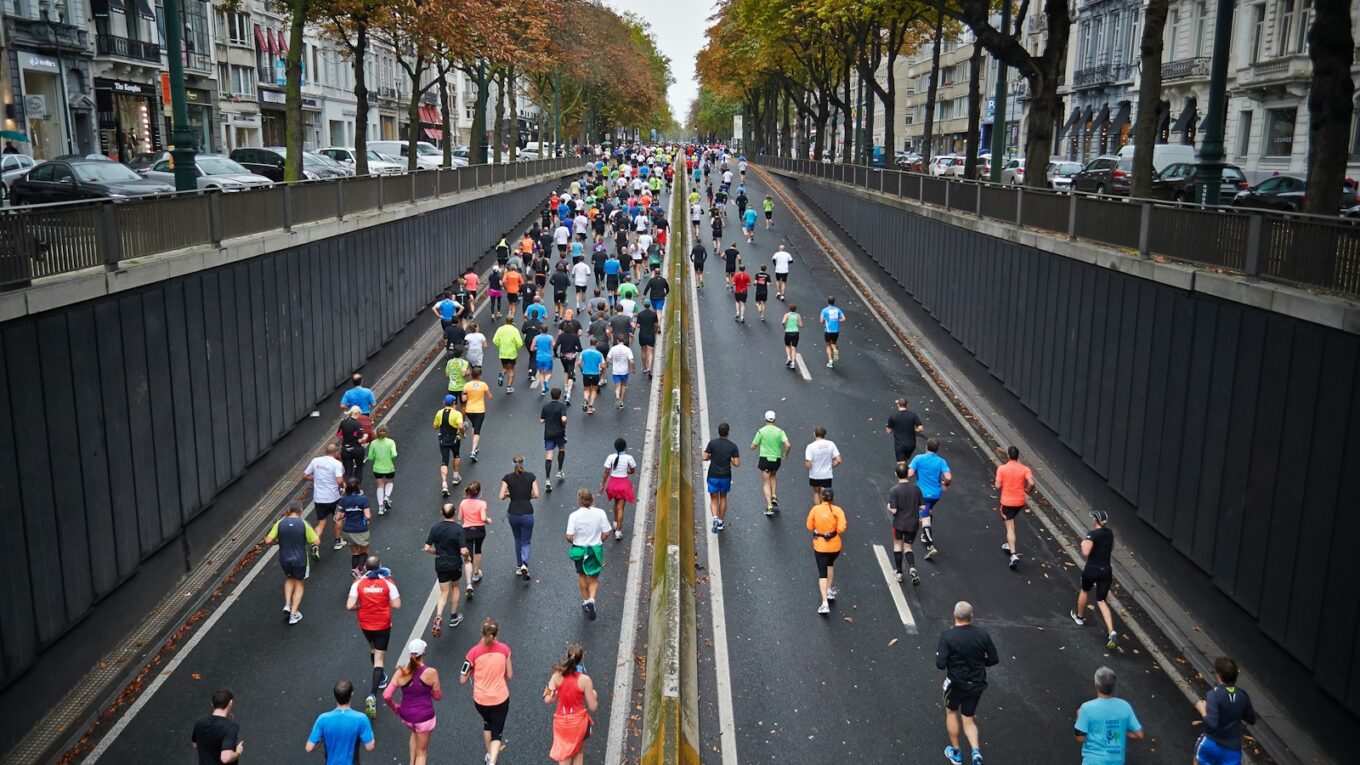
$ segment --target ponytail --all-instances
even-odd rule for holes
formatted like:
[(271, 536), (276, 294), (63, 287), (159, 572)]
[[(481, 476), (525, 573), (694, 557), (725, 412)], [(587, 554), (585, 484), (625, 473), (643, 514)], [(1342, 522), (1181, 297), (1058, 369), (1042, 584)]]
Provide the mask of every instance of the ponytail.
[(517, 454), (513, 457), (514, 469), (514, 473), (517, 475), (521, 475), (525, 472), (523, 465), (524, 458), (522, 454)]
[(481, 628), (481, 641), (483, 645), (488, 646), (494, 644), (499, 632), (499, 625), (498, 621), (491, 617), (487, 617), (484, 621)]
[(554, 671), (563, 675), (576, 674), (583, 661), (585, 653), (585, 649), (579, 644), (572, 644), (568, 646), (567, 651), (563, 659), (554, 667)]

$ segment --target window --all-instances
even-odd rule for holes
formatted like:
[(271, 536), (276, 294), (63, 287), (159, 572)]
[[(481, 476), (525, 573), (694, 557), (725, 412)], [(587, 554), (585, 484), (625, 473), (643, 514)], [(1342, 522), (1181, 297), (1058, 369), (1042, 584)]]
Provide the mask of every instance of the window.
[(1293, 26), (1296, 20), (1295, 5), (1295, 0), (1277, 0), (1277, 17), (1278, 23), (1276, 41), (1276, 56), (1285, 56), (1291, 52), (1290, 47), (1292, 40)]
[(1299, 0), (1295, 23), (1295, 38), (1293, 42), (1293, 53), (1303, 53), (1307, 51), (1307, 37), (1310, 25), (1312, 13), (1312, 0)]
[(217, 67), (218, 71), (217, 75), (217, 79), (219, 86), (219, 90), (224, 93), (231, 93), (230, 69), (227, 63), (219, 63)]
[(231, 11), (218, 11), (217, 16), (219, 39), (231, 44), (248, 46), (252, 44), (250, 36), (250, 27), (248, 14)]
[(1297, 109), (1291, 108), (1270, 109), (1266, 111), (1264, 156), (1271, 157), (1287, 157), (1292, 156)]
[(1242, 157), (1246, 156), (1250, 153), (1253, 112), (1250, 110), (1244, 110), (1239, 113), (1237, 154)]
[(256, 49), (255, 54), (259, 81), (263, 83), (272, 83), (274, 80), (273, 67), (273, 57), (268, 50)]
[(1264, 58), (1265, 32), (1265, 4), (1256, 4), (1252, 6), (1250, 20), (1252, 36), (1252, 42), (1249, 51), (1250, 57), (1250, 63), (1255, 63)]
[(1141, 41), (1139, 35), (1139, 16), (1131, 13), (1129, 25), (1127, 61), (1134, 64), (1138, 63), (1141, 56)]
[(255, 93), (255, 72), (251, 67), (231, 65), (232, 75), (232, 92), (242, 96), (250, 97), (254, 97)]
[(1117, 61), (1116, 54), (1116, 39), (1122, 37), (1121, 15), (1117, 12), (1112, 15), (1110, 25), (1110, 33), (1108, 37), (1106, 48), (1106, 59), (1111, 62)]
[(1179, 9), (1173, 9), (1166, 27), (1169, 29), (1169, 36), (1165, 44), (1167, 51), (1166, 57), (1170, 60), (1177, 60), (1179, 57), (1177, 53), (1177, 47), (1180, 31), (1180, 18)]
[(1196, 9), (1193, 49), (1193, 57), (1198, 58), (1204, 56), (1204, 47), (1207, 31), (1207, 4), (1204, 2), (1198, 2)]

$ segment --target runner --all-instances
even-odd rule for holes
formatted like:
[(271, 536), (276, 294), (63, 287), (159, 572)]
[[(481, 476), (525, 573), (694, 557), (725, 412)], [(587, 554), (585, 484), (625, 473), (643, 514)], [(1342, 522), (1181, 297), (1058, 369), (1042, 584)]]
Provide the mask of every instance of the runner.
[(766, 517), (773, 516), (779, 508), (776, 476), (783, 460), (791, 452), (791, 445), (784, 431), (775, 425), (776, 415), (772, 409), (764, 413), (765, 424), (757, 431), (750, 446), (751, 450), (757, 450), (758, 458), (757, 468), (762, 472), (762, 486), (767, 505), (765, 512)]
[(798, 313), (796, 304), (790, 303), (787, 311), (780, 320), (784, 330), (784, 344), (787, 358), (786, 367), (791, 370), (797, 369), (797, 349), (803, 320), (802, 316)]
[(567, 522), (565, 539), (572, 545), (568, 557), (574, 562), (578, 577), (578, 582), (583, 599), (582, 609), (587, 618), (593, 622), (596, 618), (596, 596), (598, 588), (598, 578), (604, 564), (602, 538), (612, 530), (608, 517), (602, 509), (594, 506), (594, 495), (585, 488), (577, 492), (578, 507), (570, 514)]
[(624, 399), (627, 391), (628, 379), (634, 368), (634, 355), (628, 344), (629, 335), (615, 335), (614, 343), (607, 356), (610, 366), (616, 400), (616, 408), (622, 411), (625, 407)]
[(997, 468), (994, 487), (1000, 491), (1000, 499), (999, 512), (1004, 522), (1007, 541), (1002, 545), (1002, 550), (1009, 555), (1008, 566), (1013, 570), (1017, 568), (1020, 560), (1016, 540), (1015, 519), (1024, 508), (1026, 493), (1034, 489), (1035, 484), (1031, 470), (1019, 461), (1019, 449), (1011, 445), (1006, 452), (1008, 461)]
[(534, 525), (534, 510), (532, 501), (540, 497), (539, 487), (535, 475), (525, 471), (523, 466), (524, 458), (521, 454), (513, 457), (514, 469), (502, 478), (498, 495), (499, 500), (509, 500), (507, 511), (507, 521), (514, 538), (515, 555), (517, 568), (516, 572), (525, 582), (530, 580), (528, 565), (530, 553), (530, 547)]
[(888, 417), (884, 432), (893, 436), (894, 456), (894, 462), (908, 463), (912, 460), (917, 438), (924, 433), (924, 428), (918, 415), (909, 409), (907, 400), (903, 398), (898, 398), (895, 403), (896, 407), (894, 412)]
[(305, 745), (305, 751), (311, 753), (319, 745), (323, 747), (326, 765), (351, 765), (359, 760), (358, 748), (361, 743), (365, 751), (373, 752), (376, 744), (369, 718), (353, 710), (350, 705), (354, 689), (351, 681), (341, 679), (332, 689), (337, 705), (335, 709), (318, 716)]
[(476, 310), (476, 300), (478, 289), (480, 285), (480, 279), (477, 273), (473, 267), (469, 266), (462, 277), (463, 284), (467, 296), (467, 300), (459, 317), (459, 321), (465, 321), (471, 318), (474, 314)]
[(832, 487), (833, 469), (842, 463), (841, 455), (835, 443), (826, 438), (826, 427), (817, 425), (814, 430), (814, 439), (805, 449), (805, 467), (809, 472), (809, 484), (812, 490), (812, 504), (820, 504), (823, 491)]
[(973, 625), (973, 607), (967, 601), (959, 601), (953, 608), (953, 626), (941, 632), (937, 642), (935, 661), (937, 669), (945, 671), (944, 698), (946, 709), (946, 724), (950, 745), (945, 748), (946, 758), (957, 765), (963, 765), (963, 756), (959, 746), (960, 718), (962, 716), (962, 731), (971, 749), (971, 765), (983, 765), (983, 759), (979, 749), (979, 737), (975, 714), (981, 696), (986, 687), (986, 668), (997, 664), (999, 660), (993, 641), (987, 632)]
[[(313, 459), (304, 470), (304, 479), (312, 483), (312, 497), (317, 518), (315, 531), (319, 538), (324, 532), (327, 521), (335, 516), (337, 503), (341, 496), (345, 483), (343, 466), (338, 458), (341, 449), (338, 444), (332, 443), (327, 445), (325, 455)], [(343, 549), (341, 538), (340, 525), (337, 521), (334, 533), (334, 550)], [(317, 557), (319, 553), (319, 545), (311, 551), (313, 556)]]
[(595, 411), (595, 404), (599, 394), (599, 386), (601, 374), (605, 363), (605, 358), (599, 349), (599, 341), (597, 337), (591, 336), (589, 346), (581, 353), (580, 362), (582, 377), (583, 397), (582, 408), (585, 413), (592, 415)]
[(452, 298), (452, 293), (447, 290), (441, 293), (441, 298), (431, 309), (432, 313), (439, 317), (442, 329), (446, 329), (451, 325), (455, 323), (462, 310), (461, 306)]
[(501, 301), (504, 294), (504, 280), (502, 266), (494, 266), (488, 279), (488, 292), (490, 308), (492, 312), (492, 319), (502, 317), (501, 308)]
[(772, 222), (775, 206), (774, 200), (772, 196), (767, 194), (763, 201), (763, 207), (765, 222), (765, 228), (768, 230), (774, 227)]
[(537, 294), (532, 298), (526, 297), (525, 302), (524, 315), (527, 320), (531, 319), (541, 323), (546, 323), (548, 311), (542, 300), (542, 296)]
[(363, 415), (370, 415), (376, 403), (376, 399), (372, 390), (363, 386), (363, 377), (361, 373), (356, 371), (351, 376), (351, 388), (346, 391), (341, 398), (340, 405), (342, 412), (347, 413), (351, 407), (357, 406)]
[(845, 318), (844, 312), (836, 306), (834, 296), (828, 296), (827, 304), (820, 313), (820, 321), (823, 326), (827, 360), (826, 368), (834, 368), (834, 363), (839, 361), (838, 341), (840, 330), (840, 324)]
[(689, 213), (692, 230), (692, 234), (696, 240), (700, 237), (700, 225), (703, 218), (703, 207), (694, 194), (690, 196), (692, 200), (689, 209)]
[(483, 739), (486, 752), (485, 763), (495, 765), (506, 742), (503, 734), (510, 704), (509, 682), (513, 677), (511, 650), (506, 644), (498, 640), (499, 623), (489, 616), (482, 624), (480, 642), (467, 652), (460, 674), (460, 685), (472, 681), (474, 707), (484, 721)]
[(563, 403), (570, 406), (572, 398), (572, 391), (576, 377), (576, 364), (582, 349), (580, 334), (580, 324), (574, 318), (573, 312), (568, 309), (563, 320), (559, 324), (559, 332), (553, 347), (553, 352), (557, 357), (562, 367), (564, 396)]
[(243, 741), (239, 740), (239, 726), (233, 718), (234, 706), (234, 694), (228, 689), (223, 688), (214, 691), (211, 695), (212, 712), (196, 720), (191, 736), (191, 744), (196, 749), (198, 765), (221, 765), (238, 761), (244, 749)]
[(472, 364), (464, 358), (465, 346), (459, 346), (453, 350), (453, 357), (446, 362), (445, 373), (448, 381), (447, 394), (453, 396), (461, 410), (462, 394)]
[(507, 238), (511, 232), (506, 232), (500, 238), (494, 249), (496, 257), (498, 263), (503, 263), (508, 259), (510, 248)]
[[(657, 301), (645, 306), (636, 316), (635, 322), (644, 370), (650, 379), (653, 375), (653, 366), (659, 319), (658, 309), (653, 307)], [(653, 283), (649, 282), (649, 289)]]
[(780, 244), (778, 249), (771, 257), (774, 267), (774, 274), (776, 286), (776, 297), (783, 302), (787, 297), (787, 283), (790, 271), (790, 265), (793, 259), (792, 255), (786, 251), (784, 245)]
[[(727, 288), (732, 290), (732, 280), (739, 267), (743, 262), (741, 254), (737, 247), (737, 243), (734, 240), (726, 249), (722, 250), (722, 256), (724, 260), (725, 278)], [(719, 245), (715, 244), (715, 253)]]
[(737, 267), (737, 272), (731, 275), (731, 281), (734, 297), (735, 312), (734, 320), (738, 322), (744, 322), (746, 306), (751, 280), (751, 276), (746, 271), (746, 266), (742, 264)]
[(533, 353), (535, 376), (533, 382), (534, 386), (539, 388), (541, 396), (546, 395), (552, 375), (553, 367), (554, 341), (552, 336), (548, 332), (544, 331), (535, 334), (530, 343)]
[(621, 279), (623, 265), (618, 254), (610, 254), (604, 263), (605, 291), (607, 296), (608, 304), (612, 306), (617, 298), (617, 294)]
[(925, 509), (921, 516), (921, 530), (922, 542), (926, 549), (925, 560), (932, 560), (938, 553), (933, 536), (933, 509), (942, 496), (942, 492), (952, 483), (952, 475), (948, 463), (938, 455), (939, 443), (938, 438), (929, 438), (927, 442), (927, 453), (915, 456), (908, 465), (910, 476), (914, 478), (923, 495)]
[(370, 544), (370, 533), (369, 526), (372, 511), (368, 499), (363, 493), (358, 478), (350, 478), (347, 482), (344, 495), (337, 503), (338, 510), (341, 515), (342, 535), (344, 542), (349, 545), (351, 553), (351, 569), (355, 579), (364, 575), (364, 566)]
[[(555, 321), (560, 320), (566, 304), (567, 294), (573, 282), (572, 276), (567, 272), (567, 262), (559, 261), (549, 278), (549, 282), (553, 288), (554, 316)], [(584, 282), (580, 291), (584, 292)]]
[(1195, 765), (1239, 765), (1242, 761), (1243, 723), (1255, 725), (1257, 718), (1249, 696), (1245, 691), (1237, 687), (1238, 668), (1235, 661), (1226, 657), (1219, 657), (1214, 662), (1214, 674), (1217, 681), (1204, 700), (1197, 701), (1195, 705), (1204, 722), (1204, 729), (1196, 744), (1194, 758)]
[(465, 548), (470, 556), (471, 572), (466, 587), (466, 596), (469, 601), (475, 597), (474, 585), (483, 579), (482, 571), (483, 545), (486, 535), (486, 526), (492, 522), (487, 512), (487, 504), (481, 497), (481, 482), (472, 480), (465, 489), (465, 497), (459, 504), (458, 512), (463, 528), (463, 536)]
[(756, 213), (754, 209), (747, 209), (742, 218), (743, 227), (746, 238), (748, 244), (753, 244), (757, 217)]
[(284, 517), (277, 521), (263, 540), (266, 545), (279, 544), (279, 561), (285, 577), (284, 586), (285, 602), (283, 611), (287, 616), (289, 625), (299, 623), (302, 619), (300, 608), (305, 588), (305, 580), (309, 577), (310, 555), (309, 550), (320, 542), (318, 534), (301, 516), (303, 511), (302, 504), (292, 501), (286, 508)]
[(365, 700), (365, 713), (371, 718), (376, 717), (378, 693), (388, 685), (388, 677), (384, 671), (385, 655), (389, 644), (392, 621), (392, 610), (401, 608), (400, 595), (388, 569), (382, 567), (378, 556), (372, 555), (365, 560), (363, 575), (355, 580), (348, 593), (347, 610), (357, 611), (358, 623), (370, 647), (370, 656), (373, 668), (370, 693)]
[(712, 209), (712, 216), (710, 221), (710, 225), (713, 245), (715, 251), (720, 247), (724, 229), (724, 220), (722, 216), (722, 210), (715, 205)]
[(603, 494), (613, 502), (614, 522), (614, 536), (616, 543), (623, 540), (622, 526), (625, 507), (627, 503), (637, 503), (636, 497), (630, 476), (636, 472), (637, 464), (633, 457), (626, 453), (626, 440), (620, 437), (614, 440), (614, 453), (608, 456), (604, 462), (604, 468), (601, 478), (599, 493)]
[(1080, 590), (1078, 594), (1076, 608), (1068, 613), (1077, 626), (1084, 626), (1088, 596), (1093, 588), (1096, 605), (1104, 621), (1107, 631), (1107, 648), (1114, 650), (1118, 634), (1114, 629), (1112, 612), (1106, 601), (1112, 581), (1111, 559), (1115, 541), (1114, 533), (1107, 528), (1108, 515), (1105, 511), (1094, 510), (1088, 513), (1092, 526), (1081, 543), (1081, 552), (1086, 561), (1081, 576)]
[(338, 428), (336, 436), (341, 442), (340, 456), (346, 480), (356, 477), (361, 479), (363, 466), (366, 456), (366, 446), (370, 437), (371, 420), (362, 414), (359, 406), (351, 406)]
[(911, 546), (914, 541), (925, 506), (919, 487), (909, 480), (909, 471), (905, 462), (898, 462), (895, 469), (897, 482), (888, 492), (887, 506), (892, 522), (892, 538), (896, 580), (901, 583), (903, 576), (902, 563), (905, 556), (912, 585), (920, 586), (921, 581), (915, 566), (915, 558)]
[(514, 325), (514, 317), (513, 312), (506, 317), (504, 325), (497, 329), (492, 339), (492, 344), (496, 346), (501, 364), (501, 371), (498, 375), (498, 386), (505, 385), (507, 395), (513, 394), (516, 362), (519, 351), (524, 345), (524, 339), (520, 332)]
[(479, 323), (469, 322), (468, 331), (464, 338), (466, 349), (464, 357), (472, 367), (483, 367), (485, 348), (489, 339), (480, 331)]
[(662, 276), (660, 266), (651, 268), (651, 275), (646, 285), (646, 291), (651, 307), (658, 312), (664, 310), (665, 301), (670, 291), (669, 282)]
[(738, 209), (738, 217), (743, 219), (749, 204), (749, 198), (745, 191), (744, 186), (739, 186), (735, 198)]
[(761, 322), (766, 321), (766, 307), (768, 299), (768, 289), (771, 282), (771, 277), (765, 264), (761, 264), (758, 271), (754, 276), (753, 280), (756, 288), (755, 293), (755, 302)]
[(525, 284), (524, 276), (512, 263), (509, 269), (502, 278), (502, 283), (506, 293), (507, 313), (507, 318), (511, 320), (515, 318), (518, 307), (521, 291)]
[(571, 278), (575, 293), (575, 309), (578, 311), (582, 310), (590, 279), (593, 270), (591, 264), (582, 259), (571, 266)]
[[(471, 452), (469, 457), (472, 463), (477, 463), (481, 432), (485, 420), (487, 401), (493, 397), (489, 385), (482, 378), (482, 366), (473, 366), (470, 371), (470, 378), (463, 388), (463, 400), (465, 424), (464, 431), (470, 425), (472, 432)], [(390, 499), (390, 487), (387, 495)]]
[(834, 564), (842, 549), (841, 536), (847, 529), (846, 516), (841, 508), (833, 504), (835, 493), (830, 487), (820, 490), (818, 502), (811, 509), (806, 520), (806, 529), (813, 534), (813, 552), (818, 571), (818, 584), (821, 600), (817, 613), (827, 615), (830, 611), (830, 603), (835, 601), (838, 592), (834, 585)]
[(716, 438), (711, 439), (704, 449), (702, 460), (709, 463), (706, 487), (710, 501), (710, 513), (712, 517), (712, 532), (716, 534), (725, 529), (725, 519), (732, 478), (732, 469), (740, 466), (739, 448), (728, 437), (731, 428), (727, 422), (718, 424)]
[[(425, 654), (428, 647), (425, 641), (418, 638), (411, 641), (407, 648), (408, 663), (397, 667), (392, 678), (383, 694), (383, 699), (406, 727), (411, 731), (409, 742), (410, 762), (414, 765), (423, 765), (427, 763), (430, 737), (436, 726), (434, 703), (442, 699), (442, 690), (437, 670), (425, 664)], [(398, 704), (394, 699), (397, 690), (401, 690), (401, 700)]]
[(553, 742), (549, 755), (551, 759), (563, 765), (584, 765), (584, 744), (591, 733), (593, 722), (589, 713), (598, 709), (598, 695), (589, 676), (585, 674), (583, 664), (585, 652), (581, 645), (573, 644), (568, 646), (564, 659), (555, 666), (543, 694), (544, 704), (558, 703), (553, 715)]
[(1102, 666), (1094, 672), (1093, 682), (1098, 697), (1082, 704), (1074, 724), (1074, 736), (1081, 747), (1082, 765), (1124, 765), (1128, 740), (1144, 740), (1146, 734), (1132, 707), (1127, 701), (1114, 697), (1116, 674), (1110, 667)]
[(696, 287), (702, 290), (703, 284), (704, 265), (708, 255), (707, 251), (701, 242), (696, 241), (690, 252), (690, 257), (696, 278)]
[(452, 600), (449, 627), (457, 627), (464, 619), (458, 609), (461, 597), (461, 591), (458, 584), (467, 568), (467, 576), (471, 578), (469, 554), (462, 525), (458, 521), (457, 508), (451, 503), (445, 503), (441, 510), (443, 519), (430, 528), (423, 548), (424, 552), (435, 555), (435, 571), (439, 592), (436, 611), (431, 626), (431, 636), (438, 639), (442, 634), (443, 615)]
[(563, 470), (567, 440), (566, 433), (568, 407), (561, 401), (562, 392), (560, 388), (553, 387), (549, 396), (550, 400), (544, 404), (540, 412), (539, 423), (544, 426), (545, 478), (546, 491), (551, 493), (553, 489), (551, 478), (554, 450), (556, 453), (558, 469), (556, 477), (558, 482), (565, 481), (565, 474)]

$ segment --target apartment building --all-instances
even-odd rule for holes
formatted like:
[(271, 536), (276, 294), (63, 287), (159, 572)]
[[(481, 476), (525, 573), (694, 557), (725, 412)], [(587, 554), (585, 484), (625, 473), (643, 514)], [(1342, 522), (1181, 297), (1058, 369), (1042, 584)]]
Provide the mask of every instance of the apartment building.
[(95, 113), (91, 48), (87, 23), (87, 0), (0, 0), (6, 46), (4, 50), (4, 128), (26, 133), (31, 142), (17, 145), (18, 149), (41, 159), (68, 153), (88, 153), (96, 150)]

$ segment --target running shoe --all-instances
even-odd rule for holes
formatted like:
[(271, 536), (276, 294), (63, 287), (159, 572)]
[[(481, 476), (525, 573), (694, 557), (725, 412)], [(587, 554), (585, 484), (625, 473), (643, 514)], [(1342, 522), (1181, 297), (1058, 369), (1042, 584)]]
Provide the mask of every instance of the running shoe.
[(289, 625), (293, 625), (298, 623), (303, 619), (303, 615), (300, 611), (293, 614), (289, 617), (288, 622)]
[(365, 700), (365, 714), (371, 719), (376, 719), (377, 709), (377, 701), (375, 695), (369, 694)]
[(565, 480), (565, 471), (559, 470), (556, 475), (557, 480), (560, 482)]
[(464, 621), (464, 617), (461, 612), (456, 612), (451, 615), (449, 622), (450, 629), (456, 627)]
[(765, 516), (770, 517), (774, 516), (775, 512), (774, 507), (771, 505), (766, 508), (764, 512)]
[(1020, 561), (1020, 555), (1011, 555), (1008, 563), (1008, 567), (1013, 570), (1017, 569), (1018, 565)]
[(822, 601), (817, 610), (817, 614), (826, 615), (830, 613), (830, 609), (828, 601)]
[(962, 765), (962, 755), (959, 749), (953, 746), (946, 746), (944, 753), (947, 760), (958, 765)]
[(825, 365), (825, 367), (829, 369), (834, 368), (834, 365), (832, 361), (828, 361)]
[(833, 349), (833, 361), (839, 362), (840, 356), (838, 348)]
[(462, 481), (460, 473), (454, 473), (451, 481), (451, 485), (455, 486), (460, 485)]
[(895, 574), (895, 578), (898, 583), (903, 582), (903, 575), (901, 571), (897, 571)]
[(1112, 650), (1117, 647), (1117, 643), (1118, 633), (1115, 631), (1111, 631), (1108, 635), (1106, 647)]
[(282, 608), (283, 613), (291, 613), (292, 609), (290, 603), (285, 603)]
[(910, 578), (913, 586), (918, 586), (921, 584), (921, 580), (916, 569), (913, 566), (909, 571)]
[(589, 412), (589, 408), (588, 404), (583, 403), (582, 408), (583, 412)]
[(586, 603), (586, 614), (589, 620), (592, 621), (596, 620), (597, 616), (595, 604), (593, 600)]
[(478, 462), (478, 451), (474, 449), (469, 456), (471, 462), (476, 463)]
[(468, 586), (465, 590), (465, 597), (469, 602), (475, 598), (475, 590), (472, 586)]
[(983, 765), (983, 758), (979, 750), (973, 749), (971, 755), (971, 765)]
[(540, 396), (546, 396), (547, 392), (547, 386), (546, 382), (541, 384), (540, 389)]
[(529, 581), (531, 577), (529, 570), (526, 565), (521, 568), (521, 576), (524, 581)]
[(436, 615), (431, 625), (431, 638), (438, 638), (442, 636), (442, 615)]
[(320, 548), (319, 544), (314, 544), (308, 546), (308, 553), (313, 562), (320, 560)]
[(717, 523), (719, 532), (725, 529), (725, 521), (722, 519), (718, 519)]
[(838, 589), (834, 587), (828, 588), (827, 598), (828, 602), (834, 602), (838, 594)]
[(622, 531), (616, 529), (614, 533), (615, 542), (622, 541), (623, 537)]
[(390, 678), (384, 671), (384, 673), (379, 683), (378, 688), (380, 690), (386, 689), (390, 682)]
[(498, 387), (504, 387), (505, 376), (503, 372), (499, 373), (497, 378), (498, 382)]
[(508, 396), (515, 392), (514, 386), (510, 386), (505, 389)]
[(1078, 626), (1084, 626), (1085, 622), (1083, 617), (1077, 615), (1076, 611), (1073, 609), (1069, 611), (1069, 616), (1074, 622)]
[(545, 482), (545, 488), (547, 492), (547, 493), (551, 493), (553, 490), (552, 486), (554, 485), (550, 482)]
[(569, 396), (565, 396), (563, 400), (565, 405), (569, 407), (571, 405), (572, 401), (571, 397)]
[(341, 550), (344, 546), (344, 542), (340, 539), (336, 539), (333, 546), (333, 550)]
[(481, 571), (477, 570), (472, 573), (471, 579), (473, 583), (478, 583), (482, 581), (483, 575)]
[(1004, 552), (1009, 553), (1011, 549), (1009, 543), (1002, 543), (1001, 548)]
[(450, 493), (447, 484), (442, 486), (441, 494), (442, 493), (442, 498), (446, 498), (450, 497)]
[(713, 518), (711, 524), (711, 529), (712, 533), (716, 534), (720, 531), (719, 521), (717, 518)]
[(625, 405), (623, 401), (619, 401), (618, 403), (617, 401), (617, 409), (622, 411), (625, 407)]
[[(384, 499), (382, 504), (384, 509), (389, 512), (393, 509), (392, 502), (391, 504), (390, 499)], [(475, 450), (474, 452), (474, 462), (475, 460)]]
[(779, 502), (777, 496), (772, 496), (770, 500), (770, 504), (772, 508), (779, 509)]
[(937, 555), (938, 551), (937, 547), (930, 545), (927, 550), (924, 557), (927, 560), (931, 560)]

